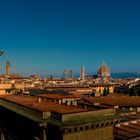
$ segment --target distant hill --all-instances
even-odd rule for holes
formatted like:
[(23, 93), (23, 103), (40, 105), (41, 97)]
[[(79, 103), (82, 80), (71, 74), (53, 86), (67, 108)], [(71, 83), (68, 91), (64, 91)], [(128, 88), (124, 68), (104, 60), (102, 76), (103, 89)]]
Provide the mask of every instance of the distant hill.
[[(122, 73), (111, 73), (111, 77), (114, 78), (123, 78), (121, 79), (126, 78), (140, 78), (140, 73), (126, 72)], [(79, 77), (79, 74), (76, 74), (75, 77)], [(90, 74), (86, 74), (88, 75), (92, 75), (91, 72)]]
[(125, 72), (127, 73), (113, 73), (111, 74), (112, 78), (140, 78), (140, 73), (133, 73), (127, 72), (129, 73)]
[[(128, 72), (125, 72), (121, 73), (111, 73), (111, 77), (114, 78), (123, 78), (121, 79), (126, 78), (140, 78), (140, 73)], [(61, 74), (62, 75), (58, 74), (56, 74), (52, 76), (57, 77), (61, 78), (60, 77), (62, 78), (63, 75)], [(75, 73), (74, 76), (76, 78), (80, 77), (79, 73)], [(89, 72), (91, 73), (87, 73), (87, 75), (94, 75), (97, 73), (93, 73)], [(45, 77), (43, 74), (42, 77)], [(66, 76), (69, 77), (69, 75)], [(48, 77), (50, 77), (49, 75)]]

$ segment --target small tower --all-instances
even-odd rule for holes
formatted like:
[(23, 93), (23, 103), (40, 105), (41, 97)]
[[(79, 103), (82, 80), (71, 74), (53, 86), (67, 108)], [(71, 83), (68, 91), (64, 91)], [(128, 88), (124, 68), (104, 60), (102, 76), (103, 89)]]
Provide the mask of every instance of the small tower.
[(85, 67), (82, 66), (80, 70), (80, 76), (81, 80), (84, 80), (85, 78)]
[(63, 74), (63, 79), (66, 80), (66, 69), (64, 69)]
[(70, 78), (72, 81), (73, 77), (73, 70), (70, 70)]
[(10, 61), (7, 61), (6, 64), (6, 76), (10, 76)]

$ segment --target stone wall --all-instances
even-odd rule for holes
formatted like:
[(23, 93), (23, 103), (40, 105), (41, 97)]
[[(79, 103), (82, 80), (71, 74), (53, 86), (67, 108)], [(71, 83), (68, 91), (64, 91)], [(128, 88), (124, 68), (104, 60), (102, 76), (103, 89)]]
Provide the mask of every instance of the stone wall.
[(63, 114), (62, 117), (62, 121), (73, 120), (80, 119), (89, 118), (103, 116), (107, 116), (114, 115), (114, 110), (112, 109), (102, 109), (104, 110), (91, 111), (79, 113), (69, 114)]
[(114, 109), (104, 109), (100, 110), (94, 111), (81, 112), (77, 113), (65, 114), (60, 114), (56, 112), (51, 112), (51, 117), (58, 120), (63, 121), (73, 120), (77, 120), (81, 119), (90, 118), (102, 116), (108, 116), (116, 114), (115, 113)]
[(12, 86), (12, 84), (0, 84), (0, 89), (10, 89)]
[(0, 95), (6, 95), (6, 90), (1, 90), (0, 88)]
[(63, 140), (113, 140), (113, 126), (106, 126), (108, 127), (104, 127), (91, 130), (87, 130), (73, 133), (63, 134)]

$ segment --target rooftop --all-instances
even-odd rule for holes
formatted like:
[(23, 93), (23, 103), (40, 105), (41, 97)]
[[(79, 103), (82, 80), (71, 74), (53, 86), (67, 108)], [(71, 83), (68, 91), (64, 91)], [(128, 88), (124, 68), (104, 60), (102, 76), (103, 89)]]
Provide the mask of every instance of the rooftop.
[(140, 106), (140, 97), (91, 97), (87, 99), (91, 101), (91, 102), (98, 103), (106, 105), (117, 106), (127, 106), (125, 107), (129, 106), (127, 107), (131, 106), (129, 107), (134, 106)]
[(61, 114), (74, 113), (87, 111), (88, 110), (75, 106), (77, 107), (71, 106), (69, 106), (56, 104), (52, 102), (42, 100), (40, 103), (38, 100), (38, 98), (31, 97), (25, 96), (13, 95), (9, 95), (11, 96), (6, 96), (0, 97), (0, 99), (6, 100), (6, 101), (14, 103), (22, 106), (36, 110), (42, 112), (53, 111), (57, 112)]
[(115, 134), (117, 138), (125, 139), (128, 138), (126, 139), (135, 138), (139, 139), (140, 135), (140, 120), (133, 120), (135, 121), (131, 121), (122, 123), (116, 125), (114, 129), (114, 134)]
[(58, 94), (40, 94), (36, 96), (41, 97), (43, 97), (53, 99), (76, 99), (81, 97), (81, 95), (79, 94), (66, 95)]

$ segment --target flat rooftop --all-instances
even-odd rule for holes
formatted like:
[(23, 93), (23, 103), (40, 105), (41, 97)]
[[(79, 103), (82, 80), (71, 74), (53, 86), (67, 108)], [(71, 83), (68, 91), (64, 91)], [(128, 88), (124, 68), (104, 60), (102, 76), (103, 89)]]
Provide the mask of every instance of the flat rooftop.
[(131, 139), (135, 138), (139, 139), (140, 135), (140, 120), (133, 120), (135, 121), (131, 121), (117, 124), (114, 128), (114, 134), (120, 138), (125, 140), (126, 138)]
[(98, 103), (106, 105), (115, 106), (130, 107), (135, 107), (140, 106), (140, 97), (91, 97), (87, 99), (91, 101), (91, 102)]
[(53, 99), (74, 99), (81, 98), (81, 95), (79, 94), (66, 95), (58, 94), (40, 94), (35, 96), (41, 97)]
[(61, 105), (48, 101), (41, 100), (41, 102), (37, 101), (40, 100), (36, 97), (37, 98), (29, 96), (14, 95), (10, 95), (8, 96), (4, 96), (0, 97), (0, 99), (2, 99), (6, 101), (14, 103), (22, 106), (36, 110), (41, 112), (45, 112), (52, 111), (57, 112), (61, 114), (64, 114), (75, 113), (89, 111), (86, 109), (84, 109), (77, 106), (71, 106)]

